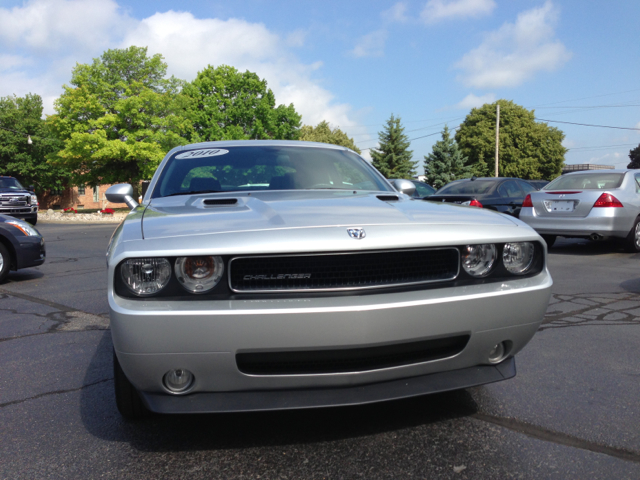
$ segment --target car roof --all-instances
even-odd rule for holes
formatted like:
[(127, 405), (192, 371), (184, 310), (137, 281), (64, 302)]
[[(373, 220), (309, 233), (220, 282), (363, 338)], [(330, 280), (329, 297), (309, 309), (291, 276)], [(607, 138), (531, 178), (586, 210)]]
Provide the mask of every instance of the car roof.
[(614, 173), (618, 173), (618, 174), (622, 173), (635, 172), (640, 173), (640, 170), (632, 169), (599, 169), (595, 170), (584, 170), (566, 173), (561, 176), (574, 175), (593, 174)]
[(347, 147), (326, 143), (291, 140), (227, 140), (225, 141), (217, 141), (197, 143), (177, 147), (173, 150), (178, 151), (196, 148), (217, 148), (237, 146), (291, 146), (309, 148), (323, 148), (353, 151)]

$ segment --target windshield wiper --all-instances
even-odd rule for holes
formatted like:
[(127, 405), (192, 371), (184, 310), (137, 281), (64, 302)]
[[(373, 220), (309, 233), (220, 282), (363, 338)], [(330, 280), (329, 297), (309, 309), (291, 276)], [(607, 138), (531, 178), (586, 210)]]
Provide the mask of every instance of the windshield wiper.
[(221, 193), (224, 191), (216, 190), (196, 190), (198, 191), (178, 192), (167, 195), (165, 195), (165, 197), (181, 195), (192, 195), (196, 194), (215, 193)]

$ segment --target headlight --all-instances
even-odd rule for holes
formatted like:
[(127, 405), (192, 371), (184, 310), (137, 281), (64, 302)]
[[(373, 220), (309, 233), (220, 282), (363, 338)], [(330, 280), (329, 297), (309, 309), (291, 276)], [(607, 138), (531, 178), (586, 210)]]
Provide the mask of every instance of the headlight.
[(32, 226), (26, 222), (15, 220), (11, 220), (4, 223), (11, 225), (16, 228), (23, 232), (26, 236), (41, 236), (39, 232)]
[(153, 295), (163, 289), (169, 282), (171, 275), (171, 266), (168, 260), (164, 258), (133, 258), (125, 261), (121, 266), (121, 273), (123, 281), (134, 294), (141, 296)]
[(31, 205), (33, 206), (37, 206), (39, 205), (38, 200), (36, 195), (31, 195)]
[(208, 291), (217, 285), (222, 277), (224, 270), (224, 264), (222, 258), (218, 256), (196, 256), (192, 257), (181, 257), (176, 260), (175, 267), (175, 273), (178, 280), (185, 289), (193, 293), (203, 293)]
[(509, 243), (505, 244), (502, 256), (505, 268), (511, 273), (517, 275), (521, 275), (527, 273), (533, 263), (535, 248), (533, 243), (529, 242), (520, 242), (518, 243)]
[(469, 274), (475, 277), (485, 277), (490, 273), (497, 256), (497, 251), (494, 244), (482, 244), (480, 245), (468, 245), (462, 249), (462, 254), (461, 256), (463, 269)]

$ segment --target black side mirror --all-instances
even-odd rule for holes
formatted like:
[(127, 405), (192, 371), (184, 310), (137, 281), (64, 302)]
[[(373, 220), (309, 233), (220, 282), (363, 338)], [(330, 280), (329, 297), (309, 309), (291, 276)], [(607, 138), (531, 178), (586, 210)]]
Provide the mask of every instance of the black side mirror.
[(29, 190), (33, 192), (35, 192), (35, 188), (34, 185), (29, 185)]

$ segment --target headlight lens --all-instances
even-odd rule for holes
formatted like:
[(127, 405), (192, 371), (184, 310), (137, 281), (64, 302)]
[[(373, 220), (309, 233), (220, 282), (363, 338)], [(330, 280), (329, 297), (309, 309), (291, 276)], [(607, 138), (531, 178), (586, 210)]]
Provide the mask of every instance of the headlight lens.
[(168, 260), (164, 258), (135, 258), (126, 260), (121, 267), (122, 279), (129, 289), (135, 294), (141, 296), (153, 295), (163, 289), (169, 282), (171, 275), (171, 266)]
[(462, 250), (462, 266), (467, 273), (475, 277), (485, 277), (490, 273), (495, 262), (497, 255), (496, 245), (492, 244), (483, 244), (479, 245), (467, 245)]
[(209, 291), (217, 285), (222, 277), (224, 270), (224, 264), (222, 258), (218, 256), (196, 256), (192, 257), (180, 257), (176, 260), (175, 267), (176, 276), (181, 285), (187, 290), (193, 293), (203, 293)]
[(505, 268), (511, 273), (517, 275), (521, 275), (527, 273), (533, 263), (535, 248), (533, 243), (529, 242), (519, 242), (517, 243), (507, 243), (504, 247), (502, 257)]
[(11, 225), (16, 228), (23, 232), (26, 236), (41, 236), (39, 232), (32, 226), (26, 222), (15, 220), (11, 220), (4, 223)]
[(38, 200), (36, 195), (31, 195), (31, 205), (33, 206), (37, 206), (39, 205)]

